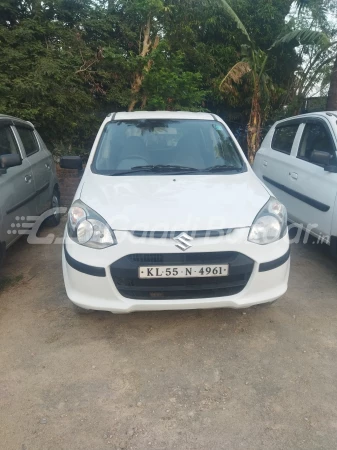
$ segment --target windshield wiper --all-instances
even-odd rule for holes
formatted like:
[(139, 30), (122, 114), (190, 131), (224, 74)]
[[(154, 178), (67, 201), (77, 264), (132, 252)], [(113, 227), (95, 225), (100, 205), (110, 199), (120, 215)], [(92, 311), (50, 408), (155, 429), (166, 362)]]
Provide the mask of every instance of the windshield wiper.
[(212, 166), (208, 168), (204, 169), (198, 169), (191, 167), (182, 166), (176, 165), (145, 165), (143, 166), (135, 166), (130, 169), (121, 171), (115, 171), (110, 173), (111, 176), (116, 176), (131, 175), (135, 173), (141, 172), (164, 173), (181, 173), (179, 174), (187, 173), (191, 173), (220, 172), (225, 172), (232, 171), (241, 172), (244, 167), (238, 167), (230, 165), (220, 165)]
[(172, 173), (176, 172), (181, 174), (184, 173), (188, 173), (199, 172), (199, 170), (195, 168), (187, 167), (176, 165), (146, 165), (142, 166), (135, 166), (130, 169), (121, 171), (115, 171), (110, 173), (111, 176), (116, 176), (131, 175), (135, 173), (141, 172), (164, 173)]
[(145, 172), (149, 170), (147, 169), (146, 169), (141, 166), (139, 166), (139, 167), (126, 170), (119, 171), (117, 170), (110, 173), (108, 174), (111, 176), (120, 176), (124, 175), (133, 174), (139, 172)]
[(145, 165), (143, 166), (136, 166), (131, 168), (131, 171), (140, 170), (145, 170), (153, 172), (163, 172), (172, 171), (195, 172), (199, 172), (199, 170), (195, 168), (182, 166), (178, 165)]
[(208, 172), (223, 172), (232, 171), (236, 171), (238, 172), (243, 170), (242, 166), (240, 167), (229, 165), (216, 165), (207, 168), (203, 171)]

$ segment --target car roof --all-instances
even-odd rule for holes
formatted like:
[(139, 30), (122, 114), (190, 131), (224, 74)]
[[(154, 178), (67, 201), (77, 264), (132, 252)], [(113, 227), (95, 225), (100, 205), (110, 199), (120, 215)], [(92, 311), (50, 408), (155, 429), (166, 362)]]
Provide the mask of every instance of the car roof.
[(12, 121), (21, 122), (25, 124), (27, 124), (33, 127), (35, 126), (30, 122), (13, 116), (2, 114), (0, 114), (0, 121), (3, 120), (8, 120)]
[(300, 118), (317, 117), (323, 117), (331, 119), (331, 117), (337, 118), (337, 111), (322, 111), (320, 112), (315, 112), (307, 113), (295, 116), (288, 117), (279, 121), (275, 122), (276, 124)]
[(150, 119), (166, 119), (205, 120), (215, 120), (215, 118), (212, 114), (203, 112), (174, 111), (139, 111), (135, 112), (124, 112), (110, 113), (108, 117), (113, 120), (127, 120)]

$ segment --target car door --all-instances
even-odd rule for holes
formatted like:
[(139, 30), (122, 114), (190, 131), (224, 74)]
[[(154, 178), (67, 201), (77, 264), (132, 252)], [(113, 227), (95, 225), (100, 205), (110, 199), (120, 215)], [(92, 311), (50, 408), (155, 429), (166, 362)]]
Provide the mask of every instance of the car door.
[(36, 216), (35, 187), (33, 178), (32, 169), (28, 160), (20, 149), (16, 139), (10, 122), (0, 121), (0, 154), (10, 154), (15, 153), (20, 154), (23, 163), (19, 166), (9, 168), (6, 173), (0, 174), (0, 222), (1, 226), (0, 233), (0, 241), (5, 242), (6, 248), (17, 239), (20, 234), (23, 223), (27, 223), (28, 216)]
[(331, 234), (331, 228), (333, 213), (337, 192), (337, 174), (326, 171), (323, 167), (313, 163), (310, 160), (311, 155), (314, 150), (329, 152), (331, 155), (331, 165), (337, 165), (336, 150), (336, 143), (333, 131), (328, 121), (322, 118), (311, 117), (304, 120), (304, 122), (301, 126), (301, 137), (297, 149), (295, 163), (289, 170), (289, 179), (288, 186), (291, 199), (291, 213), (296, 222), (304, 224), (313, 235), (320, 236), (327, 241)]
[(274, 125), (267, 135), (263, 142), (261, 147), (256, 156), (254, 164), (254, 171), (273, 193), (286, 207), (290, 217), (295, 212), (292, 203), (292, 199), (285, 186), (289, 184), (289, 174), (294, 171), (294, 160), (296, 163), (296, 151), (300, 137), (300, 122), (297, 120), (281, 121)]
[(50, 156), (40, 145), (37, 136), (33, 127), (20, 122), (15, 124), (15, 127), (24, 148), (27, 157), (32, 168), (34, 180), (36, 188), (36, 193), (37, 213), (40, 215), (49, 208), (51, 199), (50, 189), (51, 171), (51, 165)]

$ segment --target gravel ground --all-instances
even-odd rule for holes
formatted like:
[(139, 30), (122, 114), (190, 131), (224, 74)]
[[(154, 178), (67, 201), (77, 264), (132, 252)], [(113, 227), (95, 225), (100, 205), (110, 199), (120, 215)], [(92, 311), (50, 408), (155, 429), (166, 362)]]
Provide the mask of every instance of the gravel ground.
[[(3, 272), (0, 295), (1, 307), (0, 342), (0, 448), (6, 450), (99, 450), (110, 449), (159, 450), (179, 449), (316, 450), (337, 450), (337, 263), (330, 258), (325, 247), (303, 243), (292, 246), (292, 264), (289, 292), (273, 305), (243, 310), (219, 310), (137, 313), (122, 315), (103, 313), (79, 316), (74, 313), (66, 296), (61, 271), (61, 245), (29, 245), (23, 239), (10, 249)], [(61, 235), (62, 226), (56, 230)]]

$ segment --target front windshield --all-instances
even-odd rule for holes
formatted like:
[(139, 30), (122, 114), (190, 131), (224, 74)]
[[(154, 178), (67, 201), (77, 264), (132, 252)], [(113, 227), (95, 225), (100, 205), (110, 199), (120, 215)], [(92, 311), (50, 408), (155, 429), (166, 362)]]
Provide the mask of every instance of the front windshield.
[(247, 169), (232, 139), (226, 129), (220, 122), (208, 120), (185, 120), (147, 119), (138, 120), (112, 121), (106, 125), (96, 151), (92, 167), (94, 173), (106, 175), (120, 175), (132, 173), (139, 175), (146, 175), (152, 172), (157, 173), (171, 173), (175, 170), (180, 171), (186, 170), (186, 173), (209, 173), (213, 171), (222, 170), (227, 173), (237, 173)]

